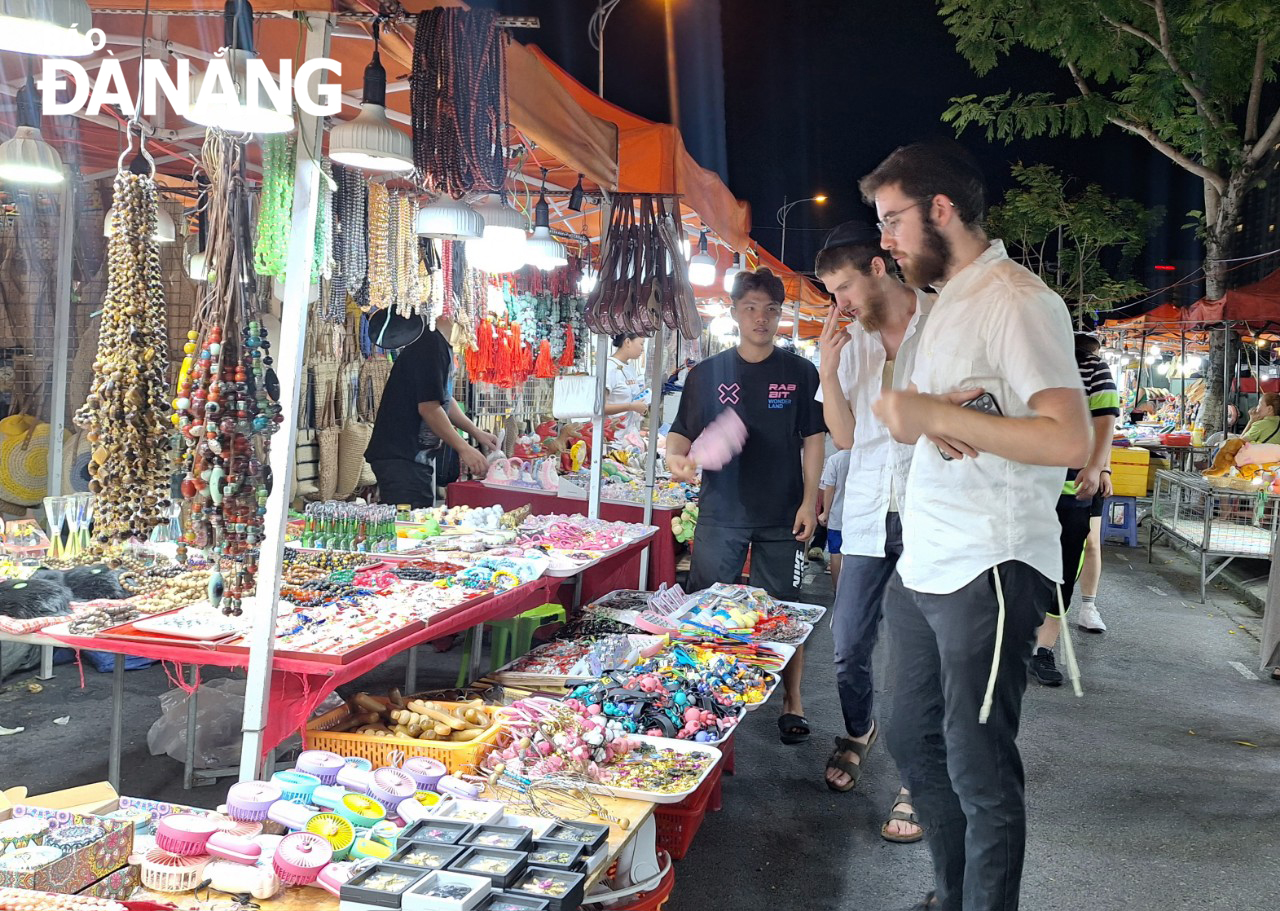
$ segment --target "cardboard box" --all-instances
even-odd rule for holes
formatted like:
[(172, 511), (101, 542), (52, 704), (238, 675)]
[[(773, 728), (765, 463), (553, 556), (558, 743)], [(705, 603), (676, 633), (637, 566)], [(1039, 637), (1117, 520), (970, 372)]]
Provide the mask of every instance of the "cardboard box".
[(97, 824), (103, 826), (106, 831), (104, 836), (93, 843), (70, 853), (38, 870), (27, 872), (0, 872), (0, 886), (66, 893), (74, 893), (91, 885), (127, 865), (133, 846), (134, 827), (130, 823), (104, 819), (94, 816), (20, 804), (12, 808), (13, 817), (31, 816), (48, 820), (54, 829), (69, 825)]
[(111, 873), (87, 887), (81, 890), (76, 894), (113, 900), (127, 900), (140, 885), (140, 866), (133, 864), (129, 864)]
[(12, 787), (0, 793), (0, 821), (13, 815), (13, 807), (17, 805), (89, 815), (111, 812), (119, 808), (119, 795), (106, 780), (96, 783), (30, 796), (25, 787)]

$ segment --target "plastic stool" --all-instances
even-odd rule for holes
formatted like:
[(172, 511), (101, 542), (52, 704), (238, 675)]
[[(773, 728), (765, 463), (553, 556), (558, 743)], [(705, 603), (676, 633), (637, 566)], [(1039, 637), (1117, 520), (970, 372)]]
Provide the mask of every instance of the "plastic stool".
[[(484, 624), (492, 630), (491, 657), (494, 668), (499, 668), (523, 652), (509, 654), (511, 646), (518, 635), (519, 617), (495, 622)], [(483, 644), (476, 641), (481, 632), (473, 629), (468, 631), (456, 683), (456, 688), (463, 688), (470, 682), (468, 678), (473, 648), (481, 648)]]
[[(1120, 538), (1125, 545), (1131, 547), (1138, 547), (1138, 523), (1136, 498), (1131, 496), (1108, 497), (1104, 502), (1101, 536), (1104, 541), (1114, 538)], [(1118, 510), (1120, 515), (1116, 516)]]
[(544, 604), (524, 612), (515, 618), (515, 628), (512, 639), (510, 661), (525, 654), (531, 649), (533, 636), (537, 629), (552, 622), (566, 623), (567, 615), (564, 606), (551, 603)]

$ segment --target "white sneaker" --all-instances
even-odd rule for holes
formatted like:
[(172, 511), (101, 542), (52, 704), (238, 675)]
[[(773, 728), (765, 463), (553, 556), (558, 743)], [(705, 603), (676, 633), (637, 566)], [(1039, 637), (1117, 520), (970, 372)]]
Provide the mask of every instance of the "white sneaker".
[(1096, 606), (1086, 605), (1080, 608), (1080, 612), (1077, 618), (1077, 625), (1079, 629), (1092, 633), (1102, 633), (1106, 631), (1107, 627), (1100, 616)]

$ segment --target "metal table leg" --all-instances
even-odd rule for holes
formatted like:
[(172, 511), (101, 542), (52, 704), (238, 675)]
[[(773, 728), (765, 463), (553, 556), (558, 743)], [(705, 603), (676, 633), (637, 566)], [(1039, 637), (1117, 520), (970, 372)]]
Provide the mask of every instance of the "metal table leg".
[(482, 660), (483, 632), (484, 624), (482, 623), (471, 629), (472, 643), (470, 655), (470, 665), (468, 671), (469, 678), (467, 682), (473, 682), (481, 676)]
[(41, 657), (40, 670), (37, 679), (42, 680), (48, 680), (54, 678), (53, 668), (54, 646), (47, 645), (41, 647)]
[(406, 672), (404, 687), (404, 694), (406, 697), (416, 691), (418, 647), (416, 646), (408, 649)]
[(124, 680), (125, 658), (124, 654), (115, 654), (114, 659), (112, 686), (112, 713), (111, 717), (108, 780), (117, 793), (120, 792), (123, 713)]
[(197, 697), (195, 689), (198, 683), (199, 675), (199, 665), (192, 665), (189, 672), (189, 681), (193, 688), (192, 692), (188, 694), (187, 707), (186, 746), (184, 760), (183, 785), (184, 789), (191, 790), (194, 784), (195, 741), (197, 713)]

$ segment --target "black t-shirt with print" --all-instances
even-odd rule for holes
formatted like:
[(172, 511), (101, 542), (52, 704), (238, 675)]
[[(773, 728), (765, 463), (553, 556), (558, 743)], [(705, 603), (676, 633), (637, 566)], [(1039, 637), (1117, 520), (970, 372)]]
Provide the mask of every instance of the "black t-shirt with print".
[(742, 452), (720, 471), (703, 470), (699, 522), (729, 527), (760, 527), (791, 526), (803, 499), (802, 439), (825, 431), (820, 404), (813, 401), (819, 386), (818, 372), (810, 361), (779, 348), (761, 363), (748, 363), (734, 348), (709, 358), (690, 369), (672, 431), (692, 440), (725, 408), (734, 408), (748, 429), (748, 436)]
[(380, 401), (374, 428), (365, 455), (367, 462), (396, 459), (413, 461), (422, 447), (419, 436), (423, 424), (417, 405), (426, 402), (436, 402), (446, 406), (452, 393), (453, 350), (440, 331), (430, 331), (401, 350), (396, 358)]

